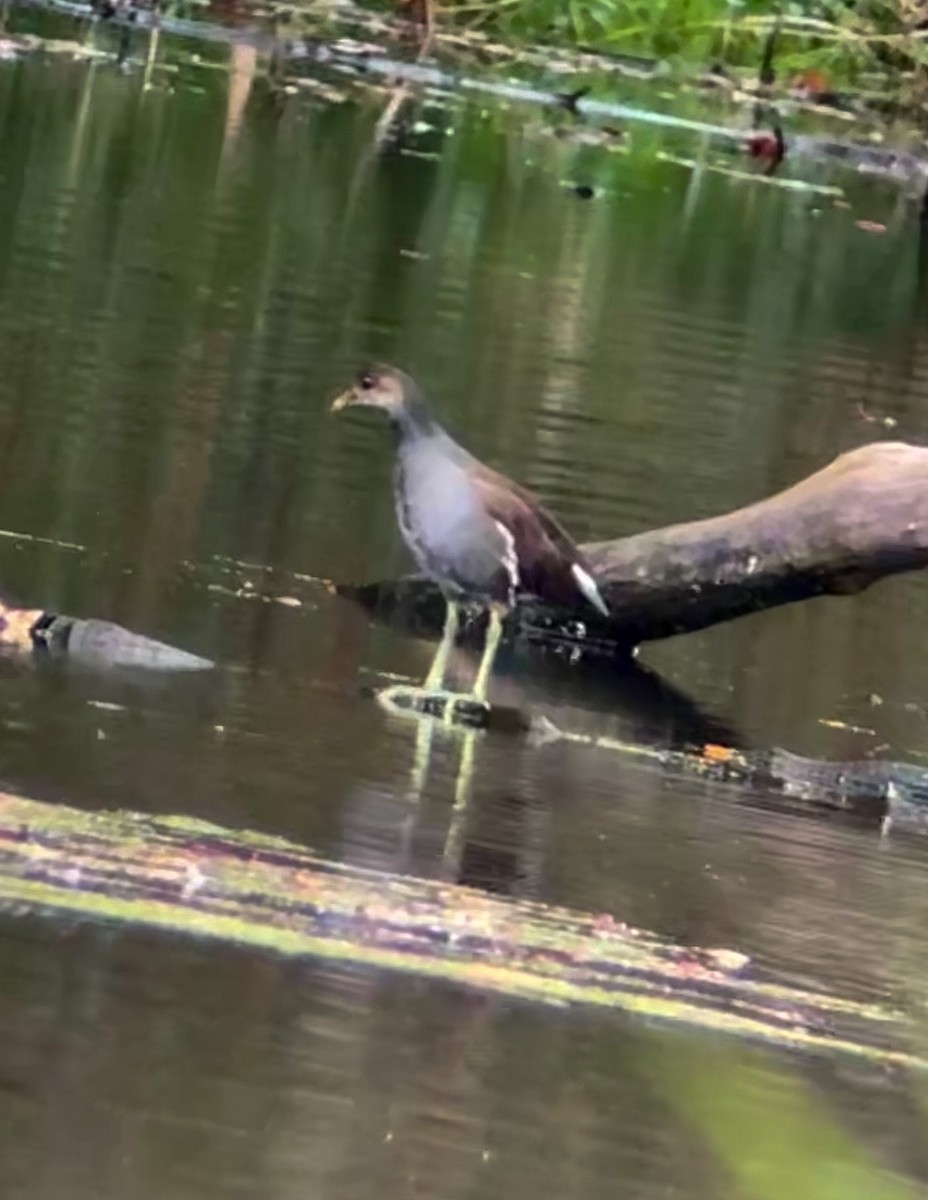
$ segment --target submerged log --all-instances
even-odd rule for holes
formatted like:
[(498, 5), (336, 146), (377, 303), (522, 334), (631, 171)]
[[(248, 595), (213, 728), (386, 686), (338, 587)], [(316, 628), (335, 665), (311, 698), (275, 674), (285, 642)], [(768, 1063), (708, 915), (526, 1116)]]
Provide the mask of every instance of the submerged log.
[(635, 1017), (814, 1053), (844, 1056), (882, 1066), (925, 1066), (913, 1042), (913, 1026), (903, 1011), (779, 982), (737, 950), (683, 946), (610, 917), (489, 895), (459, 885), (374, 871), (322, 859), (305, 847), (254, 832), (226, 829), (193, 819), (126, 812), (90, 813), (0, 792), (0, 911), (158, 930), (180, 936), (232, 943), (250, 950), (405, 973), (540, 1004), (622, 1011)]
[[(533, 601), (520, 606), (520, 622), (531, 635), (582, 637), (628, 648), (642, 642), (699, 630), (730, 619), (817, 596), (856, 594), (883, 577), (928, 566), (928, 448), (884, 441), (844, 453), (825, 468), (779, 494), (724, 515), (662, 528), (582, 547), (612, 614), (607, 621), (591, 611), (558, 611)], [(402, 618), (419, 631), (440, 629), (443, 609), (435, 588), (422, 578), (387, 584), (342, 587), (338, 590), (383, 615)]]

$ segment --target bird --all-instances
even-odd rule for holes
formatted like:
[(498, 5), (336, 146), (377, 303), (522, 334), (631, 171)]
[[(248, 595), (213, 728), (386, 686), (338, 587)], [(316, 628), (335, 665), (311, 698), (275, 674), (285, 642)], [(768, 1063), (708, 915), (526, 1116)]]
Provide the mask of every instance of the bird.
[(610, 613), (587, 563), (568, 533), (531, 492), (479, 461), (446, 431), (435, 416), (416, 380), (402, 370), (383, 363), (361, 369), (352, 385), (332, 400), (333, 413), (349, 407), (372, 407), (386, 413), (397, 439), (394, 487), (396, 514), (400, 530), (421, 571), (439, 585), (447, 604), (443, 636), (421, 691), (432, 692), (443, 687), (448, 657), (458, 631), (461, 602), (474, 599), (490, 610), (486, 641), (469, 698), (485, 706), (489, 679), (502, 635), (504, 618), (523, 594), (569, 607), (584, 604), (606, 618)]

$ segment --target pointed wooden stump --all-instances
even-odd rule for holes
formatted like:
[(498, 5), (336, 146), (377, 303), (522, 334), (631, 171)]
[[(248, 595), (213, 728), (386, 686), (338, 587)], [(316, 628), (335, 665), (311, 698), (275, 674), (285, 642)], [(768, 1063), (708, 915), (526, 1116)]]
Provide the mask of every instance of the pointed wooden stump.
[(51, 614), (39, 609), (14, 608), (0, 603), (0, 649), (64, 661), (92, 669), (112, 669), (175, 672), (211, 670), (214, 665), (212, 661), (148, 637), (134, 633), (112, 622)]

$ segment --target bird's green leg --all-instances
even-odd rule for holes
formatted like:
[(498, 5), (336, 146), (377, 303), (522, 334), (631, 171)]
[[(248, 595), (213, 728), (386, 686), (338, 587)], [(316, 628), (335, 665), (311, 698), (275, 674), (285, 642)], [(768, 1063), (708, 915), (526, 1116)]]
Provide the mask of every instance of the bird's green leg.
[(445, 623), (441, 640), (429, 671), (423, 685), (423, 690), (428, 692), (441, 689), (443, 684), (449, 655), (457, 634), (459, 619), (458, 603), (448, 598)]
[(456, 601), (448, 600), (446, 618), (443, 634), (428, 674), (422, 686), (395, 685), (377, 692), (378, 701), (386, 708), (397, 715), (427, 720), (437, 717), (446, 725), (481, 723), (479, 709), (487, 711), (484, 695), (501, 633), (502, 621), (506, 611), (502, 606), (492, 609), (484, 654), (478, 674), (477, 685), (481, 690), (462, 695), (445, 691), (442, 686), (449, 656), (457, 634), (459, 622), (459, 607)]
[(482, 703), (486, 703), (486, 693), (493, 665), (499, 646), (503, 630), (503, 622), (506, 610), (502, 606), (493, 604), (490, 608), (489, 622), (486, 635), (484, 651), (474, 683), (472, 691), (473, 698)]

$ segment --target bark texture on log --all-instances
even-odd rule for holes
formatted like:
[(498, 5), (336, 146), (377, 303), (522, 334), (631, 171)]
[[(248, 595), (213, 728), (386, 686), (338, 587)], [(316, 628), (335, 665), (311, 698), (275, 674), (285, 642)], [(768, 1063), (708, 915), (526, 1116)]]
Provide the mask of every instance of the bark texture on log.
[[(821, 595), (855, 594), (885, 576), (928, 566), (928, 449), (897, 442), (873, 443), (841, 455), (828, 466), (785, 491), (725, 515), (666, 527), (583, 547), (612, 615), (608, 621), (587, 610), (563, 613), (532, 602), (520, 607), (521, 623), (530, 629), (570, 636), (571, 627), (582, 620), (587, 636), (627, 647), (696, 630), (751, 613)], [(442, 609), (435, 587), (422, 579), (338, 589), (380, 612), (404, 609), (407, 622), (418, 629), (440, 628)]]
[(828, 466), (785, 491), (729, 514), (584, 547), (614, 616), (614, 631), (628, 641), (649, 640), (700, 629), (744, 614), (824, 594), (854, 594), (887, 575), (928, 566), (928, 449), (887, 441), (871, 444), (842, 455)]

